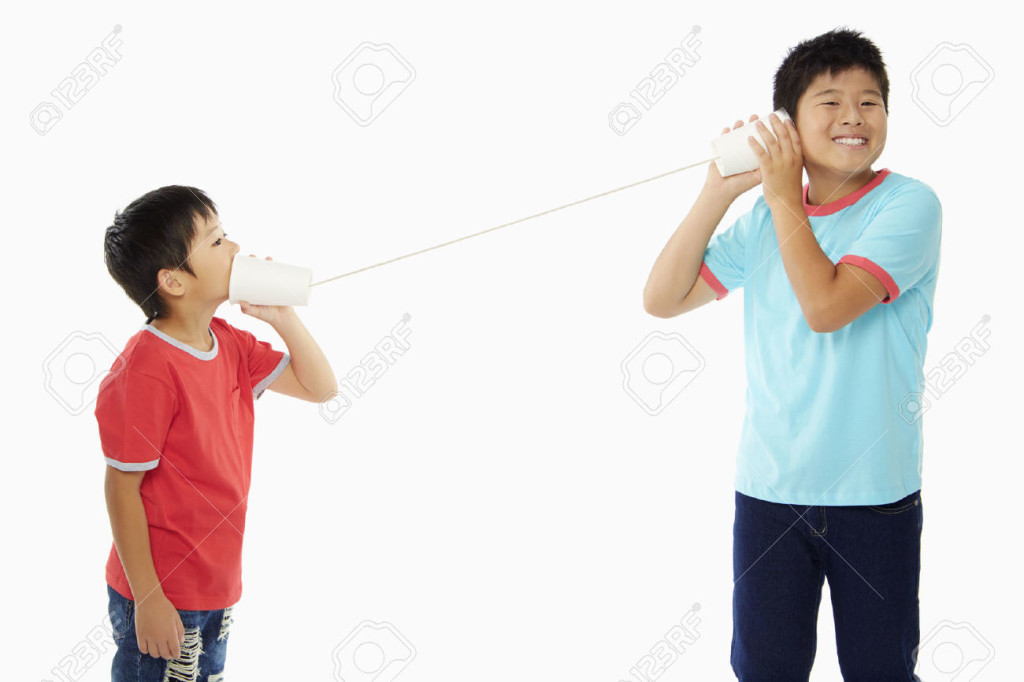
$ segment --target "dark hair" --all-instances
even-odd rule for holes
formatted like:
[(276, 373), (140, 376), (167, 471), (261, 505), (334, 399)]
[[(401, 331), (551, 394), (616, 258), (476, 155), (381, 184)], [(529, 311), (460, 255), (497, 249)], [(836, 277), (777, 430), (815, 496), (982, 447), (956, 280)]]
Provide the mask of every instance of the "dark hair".
[(159, 292), (157, 275), (161, 269), (179, 269), (195, 276), (188, 259), (191, 246), (197, 232), (196, 217), (208, 219), (217, 214), (215, 203), (202, 191), (193, 187), (173, 185), (160, 188), (147, 193), (130, 203), (122, 213), (115, 212), (113, 224), (106, 229), (104, 240), (104, 261), (111, 276), (147, 316), (147, 324), (157, 317), (167, 317), (171, 310)]
[(857, 31), (841, 28), (823, 34), (799, 44), (790, 50), (775, 74), (773, 104), (774, 110), (785, 109), (795, 122), (797, 115), (796, 109), (799, 100), (814, 79), (824, 73), (836, 75), (852, 68), (861, 67), (871, 73), (878, 83), (887, 116), (889, 83), (883, 59), (876, 45)]

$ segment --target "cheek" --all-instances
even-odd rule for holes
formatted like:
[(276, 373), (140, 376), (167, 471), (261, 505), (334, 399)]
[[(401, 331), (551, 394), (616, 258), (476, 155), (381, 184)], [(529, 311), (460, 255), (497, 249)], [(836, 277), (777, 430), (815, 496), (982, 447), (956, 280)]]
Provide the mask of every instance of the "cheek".
[(794, 122), (797, 129), (797, 133), (800, 137), (802, 142), (812, 142), (817, 137), (823, 135), (828, 136), (824, 131), (827, 131), (827, 127), (808, 117), (804, 117)]

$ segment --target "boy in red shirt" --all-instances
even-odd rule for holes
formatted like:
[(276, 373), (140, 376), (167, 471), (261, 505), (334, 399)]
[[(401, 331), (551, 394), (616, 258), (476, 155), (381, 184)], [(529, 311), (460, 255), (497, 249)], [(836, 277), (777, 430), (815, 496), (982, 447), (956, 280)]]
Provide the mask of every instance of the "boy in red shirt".
[(100, 385), (95, 411), (106, 467), (105, 494), (114, 540), (106, 567), (110, 615), (117, 650), (112, 667), (113, 682), (222, 679), (231, 609), (241, 595), (241, 554), (253, 445), (254, 401), (267, 389), (312, 402), (325, 402), (336, 392), (336, 379), (323, 353), (291, 307), (241, 304), (242, 312), (269, 323), (288, 346), (288, 355), (212, 314), (227, 299), (231, 263), (240, 248), (224, 234), (214, 203), (196, 187), (168, 186), (145, 194), (119, 213), (105, 233), (104, 260), (111, 275), (149, 319), (132, 338)]

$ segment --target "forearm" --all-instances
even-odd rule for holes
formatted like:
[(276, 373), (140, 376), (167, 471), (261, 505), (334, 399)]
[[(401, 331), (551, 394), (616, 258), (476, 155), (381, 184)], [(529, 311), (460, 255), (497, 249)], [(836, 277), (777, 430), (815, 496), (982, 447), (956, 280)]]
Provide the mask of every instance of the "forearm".
[(275, 330), (286, 344), (296, 379), (319, 401), (337, 392), (337, 381), (324, 353), (293, 310), (274, 325)]
[(786, 273), (808, 325), (814, 329), (828, 305), (832, 287), (836, 274), (835, 264), (822, 250), (811, 228), (809, 219), (801, 203), (779, 201), (769, 205), (772, 214), (781, 256)]
[(666, 245), (653, 266), (644, 290), (644, 308), (650, 312), (666, 306), (674, 305), (684, 298), (696, 280), (708, 244), (714, 232), (731, 204), (731, 200), (720, 193), (712, 192), (705, 189), (698, 197), (693, 206)]
[(108, 467), (105, 489), (106, 502), (115, 546), (135, 600), (139, 602), (154, 594), (163, 595), (152, 557), (147, 516), (138, 488), (143, 472), (131, 473), (119, 472)]

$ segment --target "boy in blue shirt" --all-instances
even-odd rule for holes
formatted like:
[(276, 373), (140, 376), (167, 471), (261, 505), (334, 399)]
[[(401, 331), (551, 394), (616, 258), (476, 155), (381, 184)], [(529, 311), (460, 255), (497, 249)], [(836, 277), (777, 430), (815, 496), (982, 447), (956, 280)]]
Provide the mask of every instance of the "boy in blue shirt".
[[(922, 422), (901, 409), (906, 396), (920, 389), (939, 264), (942, 206), (926, 184), (885, 169), (871, 170), (886, 141), (888, 79), (879, 49), (858, 32), (842, 29), (827, 33), (793, 47), (775, 74), (774, 108), (787, 110), (792, 122), (749, 120), (768, 149), (748, 139), (761, 164), (757, 170), (722, 178), (712, 163), (699, 198), (656, 261), (643, 294), (646, 312), (664, 319), (688, 312), (743, 286), (747, 377), (746, 412), (737, 458), (734, 563), (732, 666), (739, 680), (808, 680), (815, 653), (817, 616), (824, 579), (829, 579), (840, 665), (845, 681), (913, 680), (919, 630)], [(710, 238), (733, 200), (760, 183), (764, 194), (729, 229)], [(800, 187), (804, 168), (809, 182)]]

